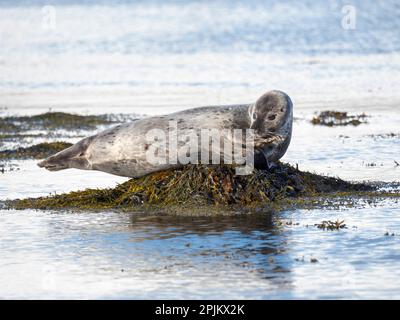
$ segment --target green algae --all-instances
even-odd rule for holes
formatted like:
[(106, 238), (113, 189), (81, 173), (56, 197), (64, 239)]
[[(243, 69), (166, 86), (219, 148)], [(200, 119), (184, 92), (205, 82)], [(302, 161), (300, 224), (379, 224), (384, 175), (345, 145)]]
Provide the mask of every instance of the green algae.
[(30, 116), (11, 116), (0, 118), (0, 146), (6, 145), (19, 144), (23, 141), (28, 142), (36, 138), (58, 139), (77, 138), (82, 138), (88, 136), (87, 131), (92, 131), (96, 130), (101, 126), (107, 126), (137, 119), (135, 115), (112, 114), (100, 115), (88, 115), (84, 116), (75, 114), (59, 112), (48, 112), (42, 114)]
[(30, 130), (54, 130), (58, 129), (69, 130), (94, 130), (99, 126), (115, 123), (114, 119), (107, 115), (89, 115), (85, 116), (74, 114), (59, 112), (46, 112), (48, 113), (30, 116), (11, 116), (0, 119), (0, 133), (20, 132)]
[(51, 143), (42, 143), (25, 148), (21, 147), (13, 150), (0, 151), (0, 160), (31, 159), (42, 159), (52, 155), (69, 147), (73, 144), (65, 142), (53, 142)]
[(18, 126), (14, 124), (10, 121), (9, 120), (0, 118), (0, 133), (3, 132), (13, 132), (18, 131)]
[(381, 203), (388, 200), (392, 203), (400, 203), (400, 194), (399, 190), (393, 191), (383, 191), (376, 188), (374, 190), (366, 191), (347, 191), (323, 193), (318, 195), (307, 196), (303, 196), (289, 199), (285, 199), (278, 204), (275, 208), (279, 211), (281, 208), (290, 209), (303, 209), (310, 210), (314, 209), (339, 210), (353, 208), (362, 208), (366, 206), (370, 207), (379, 205)]
[(376, 192), (376, 186), (363, 183), (352, 183), (336, 178), (323, 176), (307, 172), (302, 172), (288, 164), (280, 164), (275, 168), (269, 171), (263, 170), (256, 170), (253, 174), (245, 176), (235, 175), (235, 169), (231, 166), (221, 166), (187, 165), (181, 169), (157, 172), (140, 178), (132, 179), (111, 189), (90, 189), (45, 197), (8, 201), (9, 206), (18, 209), (74, 209), (81, 210), (114, 209), (129, 211), (146, 211), (196, 215), (261, 210), (279, 210), (283, 208), (302, 207), (325, 198), (345, 197), (355, 194), (370, 196)]
[(346, 112), (332, 111), (322, 111), (316, 116), (310, 122), (315, 125), (320, 125), (332, 127), (335, 126), (345, 126), (350, 125), (357, 126), (363, 123), (367, 123), (366, 118), (368, 117), (364, 113), (359, 115), (350, 115)]

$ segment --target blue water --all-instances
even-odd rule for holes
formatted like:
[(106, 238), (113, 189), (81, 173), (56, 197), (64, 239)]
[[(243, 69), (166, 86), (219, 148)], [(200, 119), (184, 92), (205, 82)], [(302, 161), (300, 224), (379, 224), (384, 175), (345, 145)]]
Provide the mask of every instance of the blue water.
[[(33, 49), (58, 54), (69, 50), (84, 53), (92, 52), (96, 53), (151, 54), (191, 53), (209, 51), (216, 52), (245, 51), (285, 54), (301, 54), (314, 55), (330, 53), (341, 54), (348, 53), (359, 54), (390, 53), (400, 50), (399, 22), (400, 6), (397, 1), (375, 1), (371, 0), (345, 1), (301, 1), (289, 0), (283, 1), (271, 0), (267, 1), (251, 0), (246, 2), (240, 1), (51, 1), (51, 4), (63, 14), (63, 10), (71, 5), (79, 7), (82, 15), (86, 14), (88, 18), (80, 23), (85, 24), (100, 20), (106, 23), (105, 28), (120, 27), (115, 37), (99, 37), (95, 39), (85, 39), (85, 32), (69, 36), (77, 39), (66, 44), (62, 38), (46, 43), (31, 43)], [(353, 5), (357, 13), (356, 32), (348, 32), (342, 28), (340, 22), (343, 17), (342, 8), (346, 5)], [(20, 3), (20, 8), (43, 7), (43, 1), (0, 1), (4, 9), (13, 8)], [(93, 17), (90, 12), (95, 13), (113, 5), (110, 16)], [(139, 32), (137, 22), (153, 26)], [(113, 15), (113, 11), (118, 11), (118, 19)], [(165, 24), (167, 28), (158, 28)]]
[[(399, 298), (399, 253), (400, 247), (398, 209), (398, 204), (380, 203), (379, 209), (371, 208), (343, 210), (313, 211), (300, 210), (246, 217), (197, 218), (149, 217), (108, 212), (100, 213), (47, 213), (27, 211), (19, 212), (9, 211), (0, 214), (1, 232), (1, 296), (11, 298), (120, 298), (124, 299), (157, 298), (201, 299), (242, 298), (268, 299), (313, 298), (355, 299), (360, 298)], [(346, 228), (339, 231), (322, 231), (313, 225), (328, 220), (346, 219)]]
[[(337, 176), (348, 180), (398, 182), (400, 178), (399, 160), (400, 48), (400, 6), (397, 1), (253, 1), (50, 1), (55, 14), (53, 24), (48, 24), (48, 11), (41, 1), (0, 1), (0, 116), (15, 114), (35, 114), (49, 110), (92, 114), (115, 113), (138, 114), (160, 114), (202, 105), (254, 102), (266, 90), (279, 89), (291, 95), (295, 108), (293, 140), (283, 160), (306, 170)], [(148, 217), (112, 212), (56, 212), (0, 210), (0, 298), (278, 298), (400, 298), (399, 220), (399, 202), (387, 199), (376, 203), (361, 202), (354, 208), (339, 207), (324, 209), (269, 212), (253, 217), (188, 218)], [(48, 172), (37, 168), (33, 160), (6, 162), (5, 173), (0, 173), (0, 200), (38, 196), (87, 188), (113, 186), (126, 180), (99, 172), (66, 171)], [(368, 114), (368, 123), (356, 127), (324, 128), (312, 126), (309, 121), (316, 112), (328, 109)], [(352, 5), (356, 14), (355, 30), (342, 27), (343, 5)], [(347, 228), (337, 231), (322, 231), (313, 224), (336, 219), (345, 220)], [(61, 133), (63, 140), (74, 142), (79, 138), (73, 132)], [(42, 142), (43, 137), (18, 141), (24, 146)], [(17, 145), (0, 142), (0, 149), (12, 148)]]
[[(396, 80), (400, 80), (399, 35), (399, 4), (395, 1), (203, 1), (145, 1), (87, 2), (53, 1), (50, 11), (38, 1), (23, 1), (17, 6), (14, 1), (3, 1), (0, 10), (0, 91), (2, 95), (2, 105), (13, 109), (8, 112), (38, 112), (38, 108), (83, 108), (87, 112), (111, 108), (123, 112), (142, 110), (148, 113), (158, 113), (162, 110), (185, 108), (205, 104), (222, 104), (252, 101), (269, 88), (280, 88), (293, 96), (297, 105), (306, 106), (312, 103), (337, 104), (338, 99), (351, 103), (371, 103), (371, 99), (378, 99), (379, 104), (395, 104), (400, 100)], [(342, 25), (344, 5), (351, 5), (355, 13), (355, 29), (345, 29)]]

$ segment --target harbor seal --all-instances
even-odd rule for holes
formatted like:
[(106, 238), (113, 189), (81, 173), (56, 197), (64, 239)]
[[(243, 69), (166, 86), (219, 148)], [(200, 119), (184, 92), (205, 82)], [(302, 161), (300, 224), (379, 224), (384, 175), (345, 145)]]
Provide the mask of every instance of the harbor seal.
[[(84, 139), (72, 146), (42, 161), (37, 165), (52, 171), (56, 171), (71, 168), (87, 170), (97, 170), (120, 176), (131, 177), (139, 177), (157, 171), (182, 167), (183, 163), (149, 163), (146, 153), (153, 146), (146, 137), (147, 133), (154, 129), (167, 129), (171, 122), (175, 122), (177, 127), (175, 129), (178, 135), (186, 135), (193, 131), (199, 136), (198, 129), (221, 130), (225, 133), (232, 129), (252, 129), (254, 133), (254, 166), (259, 167), (270, 167), (284, 155), (289, 145), (292, 133), (293, 111), (292, 101), (286, 93), (275, 90), (263, 94), (255, 103), (238, 105), (199, 107), (170, 114), (139, 119), (127, 124), (122, 124)], [(186, 141), (179, 141), (178, 149), (185, 146)]]

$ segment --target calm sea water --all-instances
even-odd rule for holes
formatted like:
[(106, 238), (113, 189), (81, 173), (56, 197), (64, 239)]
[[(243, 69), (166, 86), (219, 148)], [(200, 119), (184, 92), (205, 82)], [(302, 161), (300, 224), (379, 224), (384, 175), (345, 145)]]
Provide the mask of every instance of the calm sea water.
[[(84, 1), (52, 1), (51, 10), (42, 7), (42, 1), (0, 1), (0, 76), (1, 106), (9, 108), (7, 112), (14, 113), (23, 108), (26, 114), (49, 108), (93, 112), (109, 111), (157, 113), (206, 104), (226, 104), (253, 101), (266, 90), (278, 88), (289, 93), (298, 107), (314, 106), (339, 108), (357, 105), (374, 104), (378, 107), (399, 105), (400, 53), (399, 25), (400, 7), (397, 1), (276, 1), (254, 1), (110, 1), (104, 2)], [(343, 8), (345, 4), (353, 6), (356, 14), (355, 30), (347, 30), (342, 28)]]
[[(159, 114), (202, 105), (252, 102), (265, 91), (276, 88), (286, 91), (294, 101), (296, 118), (292, 143), (283, 160), (308, 170), (348, 179), (391, 182), (400, 180), (399, 154), (400, 56), (400, 5), (395, 1), (273, 1), (139, 1), (131, 2), (52, 1), (52, 7), (43, 8), (40, 1), (0, 1), (0, 116), (15, 114), (35, 114), (50, 110), (84, 114), (103, 113)], [(399, 203), (385, 200), (373, 205), (363, 204), (351, 209), (297, 210), (264, 214), (254, 217), (193, 218), (147, 217), (111, 212), (85, 213), (0, 210), (0, 298), (355, 298), (400, 298), (400, 232)], [(37, 168), (33, 161), (13, 161), (7, 165), (18, 169), (0, 174), (0, 200), (44, 195), (92, 187), (108, 187), (127, 180), (98, 172), (66, 171), (51, 173)], [(314, 127), (309, 122), (315, 111), (333, 109), (368, 114), (368, 123), (355, 127), (332, 128)], [(341, 25), (343, 5), (352, 5), (356, 14), (355, 30), (346, 30)], [(345, 220), (347, 228), (333, 232), (320, 230), (313, 224), (336, 219)], [(42, 140), (32, 139), (22, 143), (33, 144)]]

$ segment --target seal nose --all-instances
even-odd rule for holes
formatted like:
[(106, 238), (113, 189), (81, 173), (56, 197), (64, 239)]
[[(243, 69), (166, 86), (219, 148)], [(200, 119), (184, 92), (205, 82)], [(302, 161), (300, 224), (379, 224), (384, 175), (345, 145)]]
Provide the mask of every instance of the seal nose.
[(53, 164), (49, 162), (49, 158), (46, 159), (41, 161), (36, 164), (41, 168), (50, 169), (50, 168), (54, 168), (56, 166), (54, 165)]
[(37, 164), (40, 168), (44, 168), (46, 165), (46, 160), (44, 160), (42, 161), (37, 163)]

